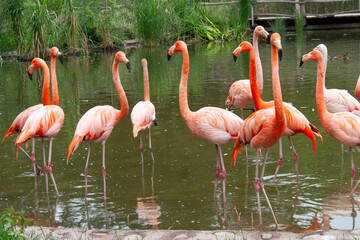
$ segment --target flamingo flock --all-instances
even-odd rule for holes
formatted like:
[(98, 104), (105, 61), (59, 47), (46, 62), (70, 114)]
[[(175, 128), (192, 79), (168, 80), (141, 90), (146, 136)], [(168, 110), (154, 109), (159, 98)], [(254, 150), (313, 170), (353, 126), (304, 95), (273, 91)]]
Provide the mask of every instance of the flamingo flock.
[[(254, 31), (252, 43), (244, 41), (232, 52), (235, 63), (240, 53), (249, 52), (249, 79), (236, 81), (231, 85), (226, 101), (227, 109), (206, 106), (196, 111), (189, 110), (187, 90), (190, 67), (189, 55), (186, 43), (182, 41), (177, 41), (168, 49), (167, 56), (169, 61), (175, 53), (180, 52), (182, 57), (182, 66), (179, 89), (179, 103), (181, 115), (192, 134), (206, 141), (215, 145), (216, 155), (215, 180), (213, 197), (216, 198), (219, 179), (221, 175), (223, 200), (226, 201), (226, 168), (221, 146), (228, 143), (235, 142), (234, 148), (232, 153), (230, 166), (234, 166), (241, 149), (249, 145), (256, 153), (256, 159), (254, 183), (260, 226), (262, 222), (260, 191), (264, 196), (276, 226), (279, 226), (276, 216), (264, 186), (265, 169), (269, 153), (269, 149), (279, 142), (279, 157), (273, 181), (275, 181), (283, 160), (281, 136), (287, 136), (293, 153), (297, 182), (299, 182), (298, 157), (291, 137), (302, 132), (312, 142), (314, 155), (316, 150), (316, 137), (324, 140), (317, 127), (313, 124), (296, 108), (291, 104), (283, 101), (281, 89), (281, 75), (279, 68), (283, 50), (280, 36), (277, 32), (270, 35), (262, 26), (257, 26)], [(45, 61), (39, 58), (34, 58), (28, 69), (28, 74), (31, 80), (34, 70), (41, 68), (43, 72), (42, 104), (35, 105), (26, 109), (17, 116), (5, 134), (3, 140), (14, 134), (19, 134), (14, 142), (16, 146), (16, 159), (20, 148), (31, 161), (35, 176), (40, 175), (41, 169), (36, 163), (35, 154), (35, 139), (40, 138), (42, 142), (43, 159), (47, 193), (49, 192), (48, 179), (49, 173), (57, 196), (59, 193), (51, 166), (53, 140), (61, 129), (65, 119), (64, 111), (60, 106), (55, 64), (57, 57), (63, 64), (63, 58), (58, 48), (54, 47), (50, 50), (51, 62), (51, 89), (52, 102), (50, 98), (50, 71)], [(360, 153), (360, 104), (356, 98), (360, 99), (360, 75), (355, 90), (356, 99), (345, 90), (325, 88), (325, 81), (328, 53), (325, 44), (320, 44), (302, 57), (300, 63), (300, 67), (307, 61), (312, 60), (317, 62), (316, 89), (316, 106), (322, 126), (328, 134), (349, 148), (349, 152), (351, 164), (351, 183), (350, 196), (354, 192), (360, 181), (354, 184), (355, 166), (352, 149), (356, 148)], [(120, 62), (124, 64), (130, 73), (131, 65), (124, 52), (120, 51), (115, 54), (112, 69), (112, 76), (120, 104), (120, 110), (109, 105), (101, 106), (96, 106), (88, 110), (80, 119), (68, 148), (67, 161), (83, 142), (89, 142), (88, 152), (84, 169), (85, 183), (85, 200), (87, 195), (87, 187), (88, 169), (92, 142), (100, 142), (102, 146), (102, 171), (104, 187), (104, 199), (106, 203), (106, 183), (105, 144), (115, 126), (129, 114), (129, 104), (123, 87), (120, 80)], [(152, 159), (154, 160), (151, 142), (151, 126), (157, 125), (156, 113), (154, 104), (150, 102), (149, 79), (147, 60), (143, 58), (141, 62), (143, 69), (144, 101), (139, 101), (133, 108), (131, 112), (131, 120), (134, 138), (139, 135), (141, 156), (143, 163), (143, 152), (142, 131), (148, 129), (149, 147)], [(263, 36), (271, 47), (271, 76), (273, 100), (265, 102), (262, 98), (264, 76), (258, 46), (258, 36)], [(255, 107), (254, 112), (244, 119), (242, 110), (253, 109), (247, 107), (253, 103)], [(22, 144), (27, 146), (30, 138), (32, 142), (32, 149), (31, 156), (23, 149)], [(265, 150), (261, 172), (259, 168), (261, 149)], [(46, 154), (44, 141), (47, 137), (49, 141), (48, 158)], [(241, 110), (240, 118), (233, 110)]]

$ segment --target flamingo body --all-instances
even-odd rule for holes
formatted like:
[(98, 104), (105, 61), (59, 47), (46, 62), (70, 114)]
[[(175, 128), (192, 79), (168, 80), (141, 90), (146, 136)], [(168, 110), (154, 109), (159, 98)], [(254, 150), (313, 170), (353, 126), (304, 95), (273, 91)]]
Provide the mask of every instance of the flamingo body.
[(193, 113), (191, 118), (185, 120), (191, 132), (196, 136), (216, 145), (222, 145), (236, 140), (241, 126), (242, 126), (243, 120), (236, 115), (226, 110), (215, 107), (204, 107)]
[(52, 138), (58, 133), (61, 128), (64, 121), (64, 113), (62, 109), (58, 106), (54, 105), (46, 105), (33, 112), (28, 119), (25, 124), (22, 131), (16, 140), (16, 144), (22, 143), (33, 137), (45, 137)]
[(237, 108), (242, 109), (249, 105), (253, 102), (253, 100), (250, 87), (250, 80), (244, 79), (246, 80), (239, 80), (235, 82), (231, 85), (227, 99), (225, 103), (228, 107), (230, 110), (232, 106), (233, 106)]
[(133, 125), (133, 133), (134, 137), (137, 137), (139, 131), (144, 130), (147, 128), (150, 128), (154, 121), (156, 121), (155, 110), (155, 108), (153, 104), (149, 101), (139, 101), (134, 107), (131, 113), (131, 121)]

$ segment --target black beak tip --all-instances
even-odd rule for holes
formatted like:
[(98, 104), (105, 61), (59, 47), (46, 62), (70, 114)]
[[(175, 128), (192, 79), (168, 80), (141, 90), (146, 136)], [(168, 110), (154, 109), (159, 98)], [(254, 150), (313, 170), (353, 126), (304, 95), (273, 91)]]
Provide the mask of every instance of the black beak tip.
[(233, 59), (235, 63), (237, 61), (237, 57), (234, 53), (233, 55)]
[(266, 39), (267, 43), (270, 44), (270, 39), (271, 35), (269, 34)]
[(128, 63), (127, 61), (126, 66), (129, 72), (131, 71), (131, 65), (129, 61)]
[(300, 68), (304, 63), (301, 58), (299, 66)]
[(169, 62), (171, 58), (171, 55), (169, 54), (167, 54), (167, 58)]
[(279, 49), (278, 52), (279, 59), (281, 62), (282, 58), (282, 49)]
[(28, 70), (28, 75), (30, 79), (30, 80), (34, 80), (32, 79), (32, 75)]
[(59, 55), (59, 59), (61, 63), (62, 65), (63, 63), (63, 56), (61, 55)]

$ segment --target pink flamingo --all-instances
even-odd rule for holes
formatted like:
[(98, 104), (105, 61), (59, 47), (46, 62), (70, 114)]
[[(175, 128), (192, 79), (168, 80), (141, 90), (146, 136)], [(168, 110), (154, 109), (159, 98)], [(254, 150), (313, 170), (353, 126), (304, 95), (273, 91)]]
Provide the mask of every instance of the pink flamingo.
[[(49, 172), (53, 182), (57, 195), (59, 195), (55, 180), (53, 174), (51, 166), (52, 144), (53, 139), (58, 132), (61, 128), (64, 120), (64, 113), (62, 109), (57, 105), (50, 105), (50, 99), (49, 92), (44, 96), (43, 94), (43, 99), (45, 99), (45, 103), (43, 107), (40, 108), (31, 114), (25, 123), (23, 128), (15, 143), (18, 145), (25, 142), (30, 138), (42, 138), (44, 164), (46, 184), (46, 191), (48, 194), (48, 172)], [(28, 70), (29, 77), (32, 78), (33, 71), (41, 67), (44, 72), (44, 85), (49, 86), (49, 70), (46, 64), (43, 60), (39, 58), (32, 59), (32, 61), (30, 66)], [(44, 142), (44, 138), (49, 138), (49, 151), (48, 164), (46, 167), (45, 147)]]
[(360, 151), (359, 147), (360, 143), (360, 117), (349, 112), (343, 112), (331, 113), (327, 108), (325, 104), (324, 95), (324, 78), (325, 74), (324, 61), (324, 57), (319, 50), (314, 50), (309, 53), (304, 55), (303, 56), (300, 63), (300, 66), (305, 62), (309, 60), (317, 61), (317, 72), (316, 95), (316, 102), (319, 116), (323, 127), (328, 134), (333, 137), (341, 143), (349, 147), (350, 158), (352, 167), (351, 174), (351, 195), (354, 189), (353, 187), (353, 182), (355, 171), (355, 166), (353, 158), (352, 149), (354, 147)]
[[(47, 86), (44, 81), (43, 90), (43, 104), (38, 104), (34, 106), (30, 107), (26, 109), (17, 116), (6, 133), (2, 141), (3, 142), (5, 138), (12, 135), (16, 133), (20, 133), (22, 130), (26, 121), (32, 113), (39, 109), (44, 105), (49, 105), (50, 98), (45, 97), (48, 93), (49, 86)], [(56, 58), (59, 57), (60, 62), (63, 63), (63, 59), (61, 53), (56, 46), (50, 49), (51, 63), (51, 78), (53, 98), (53, 105), (56, 101), (56, 96), (57, 96), (57, 105), (58, 103), (58, 94), (54, 97), (57, 92), (56, 71), (55, 67), (56, 63)], [(30, 157), (26, 151), (19, 145), (19, 147), (30, 160), (32, 161), (34, 169), (34, 175), (40, 175), (42, 169), (36, 164), (35, 153), (35, 140), (33, 137), (32, 142), (32, 152)]]
[(354, 93), (357, 99), (360, 100), (360, 74), (356, 85), (355, 92), (356, 93)]
[(325, 85), (325, 78), (327, 66), (328, 52), (327, 47), (323, 44), (319, 44), (314, 50), (319, 50), (323, 57), (324, 79), (323, 84), (324, 100), (326, 108), (330, 113), (345, 112), (349, 112), (354, 114), (360, 117), (360, 104), (353, 96), (349, 94), (347, 90), (337, 89), (327, 89)]
[[(250, 115), (244, 122), (241, 128), (232, 154), (231, 165), (234, 159), (234, 165), (235, 165), (237, 156), (242, 147), (248, 144), (254, 149), (256, 150), (256, 164), (254, 184), (257, 198), (259, 221), (261, 225), (262, 223), (261, 209), (260, 200), (259, 189), (261, 189), (265, 197), (275, 222), (276, 226), (279, 226), (263, 185), (263, 178), (269, 149), (275, 144), (277, 143), (285, 130), (286, 124), (285, 113), (282, 100), (281, 89), (279, 74), (278, 53), (280, 57), (282, 53), (281, 39), (279, 33), (273, 33), (270, 40), (271, 46), (272, 83), (274, 102), (274, 107), (259, 110)], [(261, 175), (259, 179), (258, 177), (259, 153), (261, 148), (265, 148), (265, 152)]]
[(141, 134), (141, 131), (147, 128), (149, 129), (149, 148), (152, 155), (151, 139), (151, 135), (150, 128), (153, 123), (157, 125), (155, 114), (155, 107), (150, 101), (148, 72), (147, 65), (147, 59), (142, 59), (143, 72), (144, 84), (144, 100), (137, 103), (134, 107), (131, 113), (131, 121), (133, 125), (133, 134), (135, 138), (140, 131), (140, 147), (141, 153), (143, 150), (143, 146)]
[(94, 107), (89, 110), (82, 116), (77, 125), (74, 136), (68, 148), (67, 165), (69, 160), (70, 155), (79, 147), (82, 142), (87, 141), (89, 142), (89, 146), (86, 164), (85, 167), (85, 199), (87, 194), (87, 184), (88, 166), (92, 142), (101, 142), (103, 147), (102, 156), (102, 168), (104, 187), (104, 199), (106, 203), (106, 182), (105, 151), (105, 144), (113, 129), (120, 121), (128, 115), (129, 108), (127, 98), (121, 83), (118, 68), (119, 63), (124, 63), (129, 71), (130, 73), (131, 67), (130, 63), (124, 52), (118, 51), (115, 56), (112, 70), (113, 80), (119, 99), (121, 107), (120, 111), (111, 106), (107, 105)]
[[(246, 79), (247, 80), (239, 80), (235, 82), (231, 85), (227, 99), (225, 103), (228, 105), (228, 110), (232, 110), (239, 109), (241, 110), (241, 116), (243, 119), (243, 110), (245, 107), (253, 102), (253, 98), (251, 92), (250, 81)], [(263, 87), (263, 73), (261, 61), (259, 54), (258, 45), (258, 36), (263, 36), (269, 43), (269, 34), (263, 27), (259, 25), (254, 29), (253, 40), (254, 50), (255, 54), (256, 72), (256, 80), (259, 87), (259, 92), (261, 96)], [(236, 58), (233, 59), (236, 61)], [(235, 106), (235, 108), (231, 107)]]
[[(285, 114), (286, 123), (286, 127), (283, 136), (288, 136), (293, 152), (294, 156), (295, 167), (297, 176), (297, 180), (299, 180), (298, 166), (297, 161), (298, 159), (297, 154), (290, 136), (300, 133), (304, 134), (312, 141), (314, 149), (314, 155), (316, 150), (316, 144), (314, 134), (322, 139), (321, 135), (314, 125), (309, 122), (308, 120), (302, 113), (289, 103), (283, 102)], [(255, 66), (256, 62), (253, 48), (250, 42), (243, 41), (233, 52), (235, 62), (240, 52), (248, 51), (250, 56), (249, 75), (251, 87), (251, 90), (256, 110), (270, 108), (274, 108), (274, 101), (264, 102), (261, 98), (257, 85), (254, 72), (255, 72)], [(281, 137), (279, 141), (280, 151), (280, 157), (278, 161), (277, 169), (276, 169), (273, 181), (275, 182), (278, 171), (283, 160), (281, 139)]]
[(238, 133), (243, 122), (238, 116), (226, 110), (214, 107), (204, 107), (195, 112), (193, 112), (189, 109), (187, 97), (187, 87), (189, 68), (189, 57), (186, 43), (182, 41), (178, 41), (168, 50), (168, 59), (169, 61), (174, 52), (181, 52), (183, 57), (183, 62), (182, 69), (179, 92), (179, 99), (180, 111), (182, 116), (191, 132), (196, 136), (209, 142), (215, 144), (217, 161), (216, 180), (214, 190), (214, 198), (216, 195), (217, 185), (221, 170), (220, 171), (219, 156), (222, 168), (223, 192), (223, 197), (225, 202), (225, 186), (226, 172), (222, 154), (221, 145), (237, 140)]

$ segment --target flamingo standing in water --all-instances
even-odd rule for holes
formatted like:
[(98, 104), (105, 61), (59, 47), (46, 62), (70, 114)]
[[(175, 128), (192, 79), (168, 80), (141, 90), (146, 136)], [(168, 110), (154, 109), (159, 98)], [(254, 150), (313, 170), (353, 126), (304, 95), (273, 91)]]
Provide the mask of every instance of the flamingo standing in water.
[[(239, 80), (235, 82), (231, 85), (227, 99), (225, 103), (228, 105), (228, 110), (241, 109), (241, 116), (243, 119), (243, 109), (248, 105), (252, 103), (253, 101), (250, 84), (250, 80), (246, 79), (247, 80)], [(258, 25), (254, 30), (253, 39), (253, 43), (255, 55), (256, 71), (256, 79), (259, 90), (260, 95), (262, 94), (263, 86), (263, 73), (261, 61), (259, 54), (258, 45), (258, 36), (263, 36), (269, 43), (269, 33), (263, 28), (265, 27)], [(234, 106), (236, 108), (231, 108)]]
[(183, 57), (183, 61), (179, 92), (179, 99), (180, 111), (182, 116), (190, 130), (194, 135), (211, 143), (215, 144), (217, 161), (216, 180), (214, 190), (214, 198), (216, 195), (218, 180), (221, 172), (220, 168), (219, 159), (220, 158), (222, 170), (223, 190), (223, 195), (224, 201), (226, 200), (225, 195), (225, 186), (226, 172), (222, 154), (221, 145), (231, 142), (236, 140), (241, 126), (242, 126), (243, 120), (236, 115), (226, 110), (215, 107), (204, 107), (195, 112), (193, 112), (189, 109), (187, 97), (187, 87), (189, 68), (189, 57), (186, 43), (182, 41), (178, 41), (168, 50), (168, 59), (169, 61), (174, 52), (181, 52)]
[[(279, 74), (278, 53), (281, 59), (282, 53), (281, 39), (279, 33), (273, 33), (270, 40), (271, 46), (272, 83), (274, 102), (274, 107), (259, 110), (250, 115), (244, 122), (241, 128), (232, 154), (231, 165), (234, 159), (234, 165), (235, 165), (237, 156), (242, 147), (248, 144), (254, 149), (256, 150), (256, 164), (254, 184), (257, 198), (259, 221), (261, 225), (262, 223), (261, 209), (260, 200), (259, 189), (261, 189), (265, 197), (277, 227), (278, 225), (275, 215), (263, 185), (263, 178), (269, 149), (276, 144), (285, 131), (286, 125), (285, 113), (282, 100), (280, 80), (279, 79)], [(265, 152), (261, 175), (258, 178), (259, 153), (261, 148), (265, 148)]]
[(130, 73), (131, 67), (130, 63), (124, 52), (118, 51), (115, 56), (112, 70), (113, 80), (119, 99), (121, 107), (120, 111), (109, 105), (99, 106), (94, 107), (89, 110), (82, 116), (77, 125), (74, 136), (68, 148), (67, 165), (69, 160), (70, 155), (79, 147), (82, 142), (87, 141), (89, 142), (89, 146), (86, 164), (85, 167), (85, 199), (87, 194), (87, 184), (88, 166), (92, 142), (101, 142), (103, 147), (102, 156), (102, 168), (104, 187), (104, 199), (106, 203), (106, 182), (105, 151), (105, 144), (113, 129), (120, 121), (128, 115), (129, 108), (127, 98), (121, 83), (118, 68), (119, 63), (124, 63), (129, 71)]
[(324, 61), (324, 57), (319, 50), (314, 50), (309, 53), (304, 55), (303, 56), (300, 63), (300, 66), (305, 62), (309, 60), (317, 61), (317, 72), (316, 95), (316, 102), (319, 116), (323, 127), (328, 134), (333, 137), (341, 143), (349, 147), (350, 158), (352, 167), (351, 176), (351, 195), (354, 189), (353, 185), (354, 173), (355, 173), (353, 156), (352, 152), (352, 148), (355, 147), (359, 152), (360, 138), (360, 117), (349, 112), (342, 112), (332, 113), (327, 109), (324, 98), (324, 78), (325, 74)]
[[(297, 154), (291, 139), (290, 137), (294, 135), (299, 133), (303, 133), (312, 141), (314, 148), (314, 154), (316, 149), (316, 144), (314, 134), (322, 139), (321, 135), (314, 125), (311, 124), (308, 120), (302, 113), (289, 103), (283, 102), (285, 114), (286, 126), (283, 136), (288, 136), (293, 151), (294, 157), (295, 167), (297, 176), (297, 180), (299, 180), (298, 166), (297, 161)], [(264, 102), (261, 98), (257, 85), (255, 77), (255, 64), (256, 64), (254, 51), (250, 42), (244, 41), (233, 51), (234, 60), (235, 62), (240, 52), (248, 51), (250, 56), (249, 75), (251, 87), (251, 90), (256, 110), (270, 108), (274, 108), (274, 101)], [(282, 162), (282, 149), (281, 140), (279, 140), (280, 150), (280, 156), (277, 167), (274, 177), (273, 181), (275, 181), (279, 169)]]
[(141, 153), (143, 150), (143, 145), (142, 140), (141, 131), (147, 128), (149, 129), (149, 148), (152, 156), (151, 137), (151, 133), (150, 128), (153, 123), (157, 125), (155, 114), (155, 107), (150, 101), (148, 72), (147, 65), (147, 59), (142, 59), (143, 72), (144, 84), (144, 100), (137, 103), (134, 107), (131, 113), (131, 121), (133, 125), (133, 134), (135, 138), (140, 132), (140, 147)]
[[(17, 116), (6, 133), (2, 141), (7, 137), (16, 133), (20, 133), (22, 130), (26, 121), (32, 113), (40, 108), (44, 105), (50, 105), (50, 98), (45, 97), (48, 93), (48, 87), (45, 83), (43, 86), (43, 104), (38, 104), (33, 106), (26, 109)], [(58, 93), (56, 96), (57, 90), (56, 71), (55, 66), (57, 56), (62, 64), (63, 60), (61, 53), (56, 46), (50, 49), (51, 63), (51, 80), (52, 86), (53, 104), (58, 103)], [(35, 140), (33, 137), (32, 142), (32, 152), (30, 157), (24, 149), (19, 145), (19, 147), (30, 160), (32, 161), (34, 169), (34, 175), (40, 175), (41, 169), (36, 163), (35, 152)]]
[[(47, 92), (48, 93), (42, 96), (46, 99), (44, 106), (32, 113), (25, 123), (23, 128), (15, 143), (18, 145), (25, 142), (30, 138), (42, 138), (44, 164), (46, 184), (46, 191), (48, 194), (48, 172), (49, 172), (53, 182), (57, 195), (59, 195), (55, 180), (53, 174), (51, 166), (52, 144), (53, 139), (58, 132), (61, 128), (64, 120), (64, 113), (62, 109), (57, 105), (50, 105), (49, 87)], [(33, 71), (41, 67), (44, 72), (44, 85), (49, 86), (49, 70), (46, 64), (43, 60), (39, 58), (32, 59), (32, 61), (30, 66), (28, 70), (29, 77), (32, 78)], [(46, 167), (45, 147), (44, 142), (44, 138), (49, 138), (49, 151), (48, 164)]]

